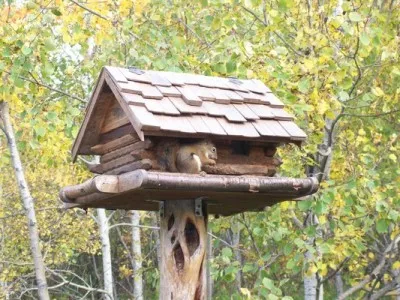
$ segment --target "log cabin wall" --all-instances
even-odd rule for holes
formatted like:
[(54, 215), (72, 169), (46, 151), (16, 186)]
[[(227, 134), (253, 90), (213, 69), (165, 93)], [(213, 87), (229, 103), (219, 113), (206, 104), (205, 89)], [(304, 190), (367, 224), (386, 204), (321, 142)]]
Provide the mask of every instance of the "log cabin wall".
[[(168, 141), (177, 141), (182, 144), (197, 141), (192, 139), (188, 141), (184, 139), (152, 137), (146, 137), (145, 141), (140, 141), (137, 135), (129, 124), (114, 129), (101, 135), (100, 143), (92, 147), (91, 150), (100, 156), (100, 164), (89, 167), (93, 173), (104, 174), (117, 175), (138, 169), (166, 171), (159, 162), (157, 155), (157, 146)], [(231, 175), (253, 175), (274, 176), (277, 168), (281, 163), (281, 160), (275, 156), (276, 150), (276, 144), (259, 145), (249, 142), (227, 141), (218, 141), (214, 141), (217, 148), (218, 156), (217, 164), (214, 166), (204, 166), (203, 169), (207, 174)]]

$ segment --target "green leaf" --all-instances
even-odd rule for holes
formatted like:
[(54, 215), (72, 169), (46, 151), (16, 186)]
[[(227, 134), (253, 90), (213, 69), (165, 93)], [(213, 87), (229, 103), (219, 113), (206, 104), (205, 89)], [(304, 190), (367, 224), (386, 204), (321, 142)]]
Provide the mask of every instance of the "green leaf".
[(233, 59), (229, 60), (226, 64), (226, 70), (228, 74), (231, 73), (235, 72), (237, 69), (236, 61)]
[(185, 44), (185, 39), (183, 37), (179, 36), (174, 36), (176, 37), (173, 37), (172, 41), (173, 45), (177, 48), (182, 48)]
[(369, 45), (370, 41), (370, 39), (366, 33), (364, 31), (362, 34), (361, 32), (360, 38), (360, 42), (364, 45), (366, 46)]
[(44, 46), (47, 51), (51, 51), (56, 49), (56, 45), (53, 40), (52, 38), (49, 38), (44, 41)]
[(293, 245), (292, 243), (289, 243), (285, 244), (285, 245), (283, 249), (284, 255), (286, 255), (286, 256), (290, 254), (293, 250)]
[(338, 94), (339, 98), (340, 101), (344, 102), (348, 100), (349, 100), (349, 95), (348, 93), (344, 91), (340, 91)]
[(231, 257), (232, 256), (232, 252), (231, 248), (225, 247), (224, 247), (221, 252), (223, 256), (227, 257)]
[(264, 286), (265, 287), (270, 290), (272, 290), (274, 288), (274, 284), (272, 280), (268, 278), (264, 277), (266, 278), (263, 278), (262, 282)]
[(32, 49), (25, 45), (21, 48), (21, 52), (25, 55), (27, 56), (28, 55), (32, 53)]
[(298, 84), (298, 90), (303, 93), (307, 93), (309, 90), (310, 86), (310, 82), (308, 78), (304, 79), (302, 79)]
[(253, 271), (254, 267), (253, 265), (249, 264), (245, 264), (243, 268), (243, 272), (249, 272)]
[(45, 135), (46, 133), (46, 129), (42, 127), (34, 127), (35, 132), (37, 136), (41, 137)]
[(312, 205), (312, 201), (310, 200), (306, 200), (308, 201), (301, 201), (297, 202), (297, 204), (298, 208), (302, 211), (307, 211)]
[(47, 119), (51, 121), (56, 120), (57, 118), (57, 113), (53, 112), (48, 112), (46, 116)]
[(54, 8), (50, 11), (55, 15), (57, 16), (61, 16), (62, 14), (58, 9)]
[(201, 0), (201, 4), (203, 8), (204, 8), (208, 6), (208, 0)]
[(376, 224), (376, 228), (379, 234), (380, 233), (387, 233), (389, 225), (389, 221), (385, 219), (382, 219), (378, 220)]
[(361, 15), (359, 13), (355, 12), (350, 12), (349, 17), (349, 19), (353, 22), (358, 22), (362, 21)]

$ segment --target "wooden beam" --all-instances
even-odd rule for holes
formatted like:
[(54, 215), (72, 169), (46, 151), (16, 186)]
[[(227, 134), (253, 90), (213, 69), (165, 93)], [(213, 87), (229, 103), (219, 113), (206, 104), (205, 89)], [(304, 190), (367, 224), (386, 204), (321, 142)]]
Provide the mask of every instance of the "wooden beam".
[(61, 190), (60, 195), (61, 200), (68, 202), (74, 199), (84, 196), (88, 194), (99, 192), (104, 193), (118, 193), (118, 176), (111, 176), (103, 175), (101, 176), (95, 177), (81, 184), (73, 186), (68, 186)]
[(152, 161), (148, 159), (142, 159), (144, 160), (136, 161), (132, 162), (113, 169), (105, 172), (106, 174), (115, 175), (123, 174), (124, 173), (129, 172), (140, 169), (144, 170), (148, 170), (152, 168)]
[(208, 165), (202, 166), (202, 170), (209, 174), (230, 175), (256, 175), (271, 176), (276, 173), (276, 168), (272, 165), (268, 166), (262, 165), (255, 165), (233, 164), (221, 164), (217, 163), (219, 164), (212, 166)]
[(139, 141), (139, 138), (133, 133), (122, 136), (122, 137), (103, 144), (99, 144), (92, 147), (91, 146), (91, 150), (93, 153), (100, 154), (105, 154), (112, 151), (130, 144), (132, 144), (137, 141)]

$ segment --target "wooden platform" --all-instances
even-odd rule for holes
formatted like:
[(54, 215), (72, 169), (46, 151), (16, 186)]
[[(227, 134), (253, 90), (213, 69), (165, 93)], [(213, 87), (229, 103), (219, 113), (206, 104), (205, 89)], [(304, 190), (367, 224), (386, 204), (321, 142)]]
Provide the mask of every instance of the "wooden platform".
[(276, 203), (288, 200), (292, 200), (315, 193), (318, 189), (318, 181), (314, 178), (299, 179), (256, 176), (198, 175), (138, 170), (119, 175), (99, 175), (79, 185), (64, 187), (59, 194), (66, 208), (78, 207), (85, 208), (91, 207), (98, 208), (155, 211), (159, 210), (159, 201), (172, 200), (179, 200), (203, 198), (207, 205), (209, 214), (230, 215), (246, 211), (259, 211)]

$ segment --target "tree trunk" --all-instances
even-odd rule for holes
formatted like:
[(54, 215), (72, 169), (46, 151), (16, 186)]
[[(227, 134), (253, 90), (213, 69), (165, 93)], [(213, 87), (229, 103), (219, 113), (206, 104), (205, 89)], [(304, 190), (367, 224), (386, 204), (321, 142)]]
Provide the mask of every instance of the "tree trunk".
[(341, 295), (343, 293), (344, 289), (343, 281), (342, 276), (340, 271), (335, 274), (335, 285), (337, 293), (337, 295)]
[[(161, 263), (161, 258), (160, 239), (160, 235), (159, 230), (155, 230), (153, 231), (152, 232), (152, 240), (154, 241), (154, 245), (156, 248), (157, 261), (157, 265), (158, 269), (160, 269)], [(158, 213), (154, 212), (150, 212), (151, 220), (151, 225), (155, 227), (159, 227), (160, 225)]]
[(212, 241), (212, 237), (209, 233), (207, 236), (207, 252), (206, 250), (207, 258), (206, 267), (207, 267), (206, 271), (207, 283), (207, 298), (205, 299), (211, 300), (213, 295), (213, 280), (211, 274), (211, 263), (213, 256), (213, 250), (212, 252), (213, 246)]
[(201, 300), (206, 299), (206, 262), (207, 232), (206, 228), (207, 224), (207, 216), (195, 216), (195, 200), (172, 200), (164, 202), (164, 211), (160, 226), (161, 245), (160, 292), (160, 300)]
[[(316, 300), (317, 294), (317, 289), (316, 291), (317, 285), (317, 278), (316, 273), (313, 273), (309, 275), (304, 274), (304, 299), (307, 300)], [(313, 262), (313, 256), (310, 251), (306, 251), (305, 255), (304, 253), (305, 263), (306, 265), (314, 263)], [(307, 244), (310, 244), (310, 239), (308, 239)]]
[(8, 104), (5, 102), (0, 102), (0, 116), (4, 125), (4, 132), (7, 138), (8, 143), (19, 189), (23, 202), (28, 222), (30, 245), (31, 250), (34, 262), (39, 299), (44, 300), (50, 299), (48, 289), (45, 273), (45, 267), (39, 243), (39, 235), (36, 217), (35, 215), (34, 202), (29, 190), (29, 188), (25, 178), (22, 165), (17, 147), (12, 125), (10, 120)]
[(109, 236), (109, 227), (108, 220), (106, 214), (105, 209), (97, 209), (97, 219), (100, 231), (100, 237), (102, 245), (103, 274), (104, 285), (104, 289), (109, 294), (105, 295), (106, 299), (111, 300), (113, 299), (113, 280), (112, 269), (111, 252)]
[(132, 245), (133, 267), (133, 277), (134, 287), (133, 294), (135, 300), (143, 300), (143, 292), (142, 271), (142, 262), (141, 243), (140, 228), (136, 226), (140, 225), (140, 215), (138, 211), (132, 211), (130, 216), (132, 225)]
[(240, 244), (240, 230), (239, 226), (236, 226), (235, 230), (233, 230), (232, 235), (232, 245), (235, 249), (234, 252), (236, 260), (239, 262), (240, 266), (239, 270), (236, 273), (235, 282), (236, 280), (236, 288), (239, 293), (242, 286), (242, 254), (239, 248)]

